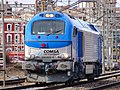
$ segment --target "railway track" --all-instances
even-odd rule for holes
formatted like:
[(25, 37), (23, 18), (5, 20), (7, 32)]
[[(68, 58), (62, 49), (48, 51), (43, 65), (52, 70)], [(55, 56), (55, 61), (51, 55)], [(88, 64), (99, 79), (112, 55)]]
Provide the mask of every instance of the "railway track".
[[(65, 88), (71, 86), (71, 87), (79, 85), (87, 84), (93, 82), (95, 82), (106, 79), (113, 77), (117, 77), (120, 76), (120, 71), (116, 71), (116, 72), (107, 73), (102, 75), (98, 78), (95, 78), (95, 80), (90, 82), (89, 82), (85, 79), (84, 79), (80, 81), (73, 81), (75, 82), (68, 85), (64, 84), (66, 83), (53, 83), (39, 84), (37, 85), (35, 84), (23, 86), (11, 87), (4, 88), (3, 90), (14, 90), (18, 89), (16, 90), (21, 89), (27, 89), (27, 90), (31, 88), (32, 90), (36, 89), (43, 90), (47, 90), (60, 89)], [(94, 87), (93, 90), (95, 90)], [(92, 88), (90, 89), (92, 90)]]
[[(25, 81), (26, 78), (20, 78), (18, 79), (10, 80), (6, 80), (5, 83), (7, 85), (20, 83), (26, 82)], [(3, 85), (3, 81), (0, 81), (0, 85)]]
[(120, 71), (120, 70), (116, 70), (118, 71), (114, 71), (101, 74), (100, 76), (103, 76), (111, 74), (119, 73)]
[[(88, 82), (85, 78), (84, 80), (79, 82), (75, 82), (71, 84), (67, 85), (63, 84), (56, 86), (52, 86), (40, 89), (38, 90), (52, 90), (65, 88), (70, 87), (78, 86), (79, 85), (88, 84), (92, 82), (96, 82), (101, 80), (108, 79), (108, 78), (120, 76), (120, 72), (119, 74), (117, 74), (106, 76), (101, 76), (100, 78), (96, 78), (94, 81)], [(114, 86), (112, 85), (119, 84), (120, 82), (115, 82), (113, 83), (107, 84), (100, 87), (89, 88), (92, 90), (99, 90), (97, 89), (101, 90), (101, 89), (109, 87), (110, 85)], [(107, 87), (107, 85), (108, 85), (108, 86)]]
[[(44, 87), (53, 85), (57, 84), (61, 84), (59, 83), (43, 83), (41, 84), (34, 84), (22, 86), (16, 86), (4, 88), (1, 90), (14, 90), (23, 89), (27, 89), (27, 90), (31, 88), (35, 88)], [(33, 90), (35, 89), (31, 89)]]
[(120, 81), (116, 81), (116, 82), (111, 83), (99, 86), (98, 87), (94, 87), (88, 90), (99, 90), (109, 88), (113, 86), (119, 85), (120, 83)]

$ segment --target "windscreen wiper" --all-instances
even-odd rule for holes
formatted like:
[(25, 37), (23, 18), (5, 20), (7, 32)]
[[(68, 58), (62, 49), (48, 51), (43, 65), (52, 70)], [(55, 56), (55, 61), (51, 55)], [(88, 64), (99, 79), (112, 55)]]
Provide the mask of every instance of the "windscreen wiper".
[(60, 29), (60, 30), (55, 31), (48, 34), (46, 35), (48, 36), (54, 33), (55, 34), (63, 30), (64, 29)]

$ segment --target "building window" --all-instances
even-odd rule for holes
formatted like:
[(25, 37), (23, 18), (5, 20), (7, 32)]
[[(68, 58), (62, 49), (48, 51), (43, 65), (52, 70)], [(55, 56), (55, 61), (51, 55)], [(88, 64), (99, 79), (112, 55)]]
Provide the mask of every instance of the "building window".
[(18, 47), (14, 47), (14, 51), (20, 51), (20, 48)]
[(16, 31), (20, 31), (20, 25), (19, 24), (15, 24), (14, 30)]
[(12, 8), (10, 7), (8, 8), (7, 9), (7, 15), (12, 15)]
[(17, 51), (18, 48), (16, 47), (14, 47), (14, 51)]
[(24, 43), (24, 35), (21, 35), (21, 43)]
[(20, 39), (20, 38), (19, 34), (16, 34), (15, 37), (15, 43), (19, 43)]
[(21, 51), (19, 47), (18, 46), (18, 51)]
[(12, 42), (12, 35), (11, 34), (7, 34), (7, 40), (8, 44), (10, 42)]
[(12, 48), (7, 48), (6, 51), (8, 52), (12, 51)]
[(11, 24), (7, 24), (7, 30), (10, 31), (12, 30), (12, 25)]
[(22, 50), (20, 51), (24, 51), (24, 47), (20, 49)]

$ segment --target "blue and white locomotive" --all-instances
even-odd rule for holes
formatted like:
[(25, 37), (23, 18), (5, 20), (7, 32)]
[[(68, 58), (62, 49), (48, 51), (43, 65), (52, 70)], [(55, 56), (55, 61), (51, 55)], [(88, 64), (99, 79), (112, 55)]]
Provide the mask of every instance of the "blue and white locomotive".
[(48, 12), (42, 12), (38, 14), (31, 19), (26, 26), (25, 33), (25, 61), (22, 66), (23, 69), (25, 69), (27, 80), (27, 81), (32, 82), (66, 82), (74, 79), (87, 78), (88, 80), (92, 80), (95, 78), (93, 77), (98, 77), (102, 71), (102, 44), (101, 35), (99, 31), (94, 25), (75, 18), (72, 16), (59, 12), (50, 11)]

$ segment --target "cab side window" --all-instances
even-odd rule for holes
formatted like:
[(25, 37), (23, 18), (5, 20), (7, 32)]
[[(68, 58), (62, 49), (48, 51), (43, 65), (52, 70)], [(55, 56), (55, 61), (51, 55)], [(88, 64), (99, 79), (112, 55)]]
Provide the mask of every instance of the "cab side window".
[(77, 35), (77, 28), (75, 26), (73, 32), (73, 37), (76, 37)]

